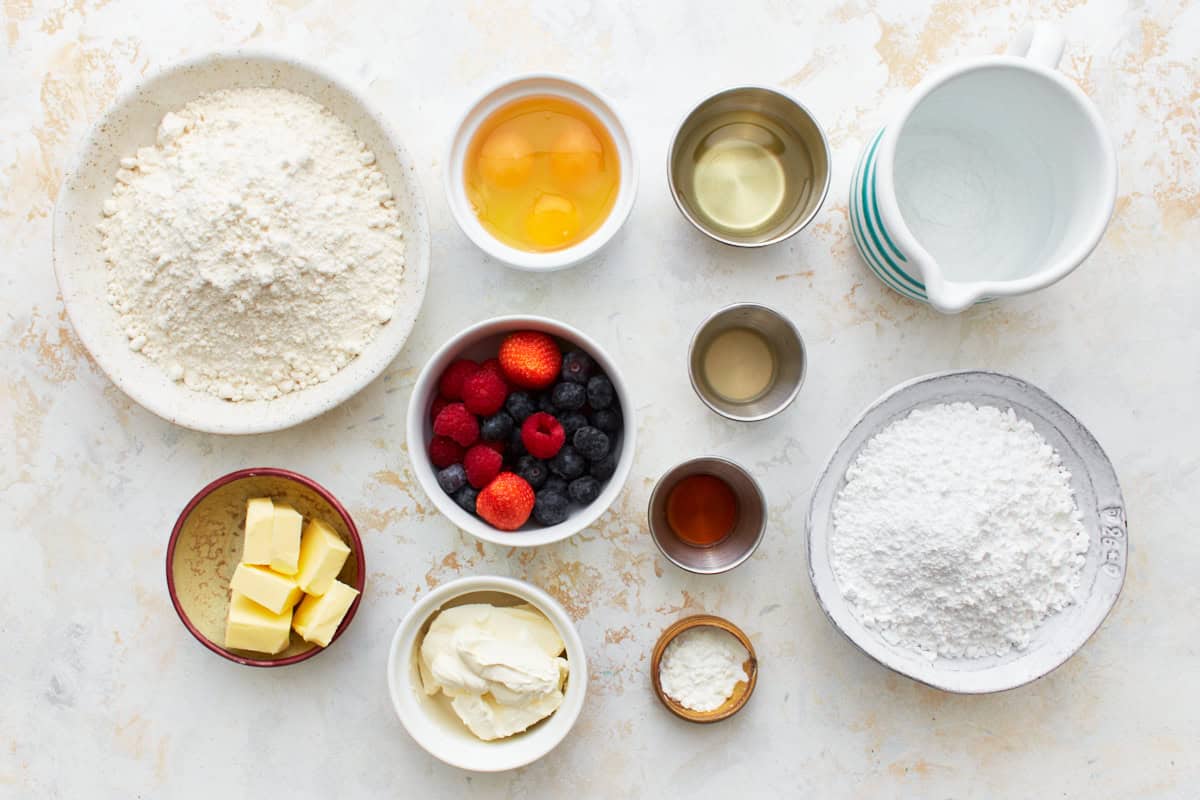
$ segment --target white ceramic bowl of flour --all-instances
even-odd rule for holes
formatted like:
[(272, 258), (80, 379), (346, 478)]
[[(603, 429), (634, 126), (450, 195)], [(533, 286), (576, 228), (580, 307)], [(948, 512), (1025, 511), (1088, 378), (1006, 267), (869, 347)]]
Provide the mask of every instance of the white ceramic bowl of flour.
[[(1124, 505), (1115, 472), (1096, 440), (1073, 416), (1041, 390), (1009, 375), (977, 371), (955, 371), (921, 377), (894, 387), (863, 412), (833, 454), (813, 489), (807, 524), (807, 544), (810, 576), (819, 604), (836, 627), (869, 656), (886, 667), (928, 685), (948, 691), (973, 694), (1007, 690), (1040, 678), (1066, 661), (1097, 630), (1115, 602), (1123, 583), (1128, 549)], [(846, 480), (846, 473), (868, 441), (892, 423), (907, 416), (915, 409), (956, 402), (1014, 410), (1017, 416), (1031, 423), (1038, 434), (1054, 447), (1071, 476), (1070, 483), (1089, 541), (1080, 581), (1071, 605), (1048, 617), (1036, 631), (1028, 647), (999, 656), (972, 658), (929, 658), (894, 645), (859, 619), (841, 591), (831, 561), (834, 506)]]
[[(420, 310), (428, 277), (430, 248), (426, 208), (415, 166), (389, 125), (356, 90), (324, 71), (282, 56), (250, 51), (231, 51), (190, 60), (164, 68), (119, 97), (91, 130), (65, 175), (54, 214), (53, 250), (56, 275), (73, 328), (96, 362), (117, 386), (146, 409), (176, 424), (211, 433), (246, 434), (279, 430), (312, 418), (342, 403), (377, 377), (400, 352)], [(230, 402), (172, 380), (163, 367), (131, 349), (116, 312), (106, 298), (108, 276), (97, 228), (122, 158), (133, 154), (138, 148), (153, 145), (162, 116), (211, 91), (264, 86), (285, 89), (312, 98), (348, 125), (373, 153), (395, 201), (405, 239), (404, 272), (391, 320), (380, 328), (359, 355), (325, 381), (269, 400)]]

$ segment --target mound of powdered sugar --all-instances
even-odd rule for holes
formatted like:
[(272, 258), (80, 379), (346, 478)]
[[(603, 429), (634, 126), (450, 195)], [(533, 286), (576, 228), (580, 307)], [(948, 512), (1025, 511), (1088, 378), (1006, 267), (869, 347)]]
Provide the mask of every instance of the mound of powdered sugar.
[(918, 409), (879, 432), (860, 450), (834, 503), (830, 553), (834, 576), (857, 618), (891, 643), (929, 657), (978, 658), (1026, 648), (1045, 618), (1073, 603), (1089, 543), (1070, 485), (1070, 475), (1052, 446), (1027, 422), (1008, 409), (954, 402)]
[(310, 98), (282, 89), (251, 88), (213, 92), (163, 116), (155, 144), (123, 159), (99, 228), (109, 273), (108, 294), (131, 345), (190, 387), (231, 400), (268, 399), (325, 381), (358, 355), (393, 316), (404, 271), (404, 240), (394, 200), (374, 156), (349, 126)]

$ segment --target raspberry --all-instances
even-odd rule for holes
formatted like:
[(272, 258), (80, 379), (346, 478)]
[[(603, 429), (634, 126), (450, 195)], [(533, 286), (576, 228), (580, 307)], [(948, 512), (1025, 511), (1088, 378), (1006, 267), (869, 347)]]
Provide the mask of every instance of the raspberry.
[(480, 370), (494, 373), (500, 378), (505, 379), (504, 373), (498, 358), (490, 358), (480, 364)]
[(507, 448), (506, 443), (502, 440), (482, 440), (477, 444), (490, 449), (503, 457)]
[(474, 488), (481, 488), (487, 485), (499, 474), (503, 460), (501, 454), (486, 444), (478, 444), (473, 446), (466, 452), (463, 463), (466, 479)]
[(430, 460), (436, 468), (442, 469), (456, 463), (460, 463), (464, 453), (464, 448), (452, 439), (446, 436), (434, 436), (429, 445), (428, 449)]
[(508, 388), (503, 378), (489, 370), (479, 369), (462, 383), (462, 399), (468, 411), (479, 416), (493, 416), (503, 407), (508, 394)]
[(545, 412), (538, 412), (527, 418), (521, 427), (521, 435), (522, 441), (528, 453), (538, 459), (549, 459), (556, 455), (562, 447), (566, 440), (565, 431), (557, 419)]
[(465, 380), (479, 370), (479, 365), (475, 362), (468, 359), (458, 359), (451, 363), (443, 373), (439, 380), (439, 390), (442, 396), (450, 400), (462, 400), (462, 387)]
[(453, 440), (463, 447), (471, 446), (479, 437), (479, 428), (477, 420), (466, 408), (462, 403), (452, 403), (444, 408), (438, 415), (434, 423), (434, 434), (442, 436), (446, 436)]
[(476, 510), (479, 515), (497, 529), (508, 531), (518, 530), (528, 520), (535, 504), (535, 495), (533, 490), (525, 480), (510, 472), (502, 472), (479, 493), (476, 502)]
[(430, 420), (434, 421), (443, 409), (453, 401), (439, 395), (432, 402), (430, 410)]
[(554, 339), (545, 333), (533, 331), (524, 331), (511, 334), (504, 339), (499, 349), (499, 361), (506, 378), (518, 387), (528, 389), (543, 389), (553, 384), (558, 376), (562, 361), (561, 353)]

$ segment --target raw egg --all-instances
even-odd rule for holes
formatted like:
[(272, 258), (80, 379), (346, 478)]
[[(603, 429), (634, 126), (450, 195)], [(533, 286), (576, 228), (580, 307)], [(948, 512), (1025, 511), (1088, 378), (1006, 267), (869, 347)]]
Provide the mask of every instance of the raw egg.
[(585, 107), (565, 98), (547, 95), (521, 98), (501, 106), (482, 122), (468, 146), (464, 170), (466, 194), (483, 226), (499, 240), (522, 251), (541, 252), (562, 249), (581, 242), (598, 229), (612, 210), (619, 190), (620, 165), (614, 140), (605, 125)]

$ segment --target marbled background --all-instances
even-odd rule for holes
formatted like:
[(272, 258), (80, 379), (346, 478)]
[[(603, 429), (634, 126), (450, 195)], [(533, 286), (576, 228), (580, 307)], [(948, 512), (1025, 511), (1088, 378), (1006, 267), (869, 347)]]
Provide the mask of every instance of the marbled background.
[[(407, 2), (3, 0), (0, 60), (0, 239), (3, 243), (0, 409), (0, 797), (439, 797), (788, 795), (822, 797), (1196, 797), (1200, 789), (1200, 684), (1197, 480), (1200, 476), (1200, 281), (1196, 272), (1200, 237), (1200, 4), (1185, 2), (863, 2)], [(132, 404), (89, 362), (66, 321), (50, 264), (50, 217), (66, 159), (115, 94), (149, 69), (185, 56), (237, 45), (278, 47), (349, 75), (390, 116), (421, 168), (432, 216), (435, 264), (427, 302), (408, 346), (383, 377), (341, 408), (299, 428), (272, 435), (226, 439), (175, 428)], [(955, 366), (1007, 370), (1041, 385), (1089, 425), (1115, 462), (1128, 502), (1132, 550), (1126, 591), (1105, 625), (1081, 653), (1047, 679), (1010, 693), (978, 698), (943, 695), (882, 670), (840, 637), (817, 610), (807, 579), (801, 540), (809, 487), (822, 462), (858, 411), (896, 381)], [(1057, 20), (1070, 36), (1063, 68), (1096, 101), (1120, 151), (1121, 182), (1116, 214), (1105, 240), (1084, 267), (1051, 289), (945, 318), (889, 292), (857, 261), (847, 226), (845, 196), (853, 162), (866, 138), (931, 66), (1000, 49), (1026, 19)], [(557, 315), (596, 336), (622, 364), (639, 395), (640, 449), (628, 489), (594, 529), (557, 546), (521, 551), (478, 545), (438, 516), (411, 477), (402, 428), (414, 374), (436, 346), (467, 323), (509, 311)], [(350, 507), (365, 535), (369, 573), (366, 599), (353, 627), (329, 654), (287, 670), (247, 670), (212, 656), (177, 621), (163, 585), (164, 546), (176, 513), (198, 487), (226, 471), (255, 464), (292, 467), (326, 484)], [(453, 575), (516, 574), (549, 589), (575, 616), (592, 660), (587, 705), (570, 738), (541, 762), (509, 775), (468, 775), (431, 760), (402, 730), (387, 699), (384, 665), (390, 635), (415, 598)], [(528, 69), (573, 73), (610, 93), (632, 126), (643, 186), (629, 225), (601, 259), (564, 274), (536, 278), (485, 259), (452, 224), (440, 187), (443, 149), (454, 120), (483, 85)], [(835, 170), (830, 199), (809, 231), (764, 252), (737, 252), (707, 243), (674, 210), (665, 185), (665, 150), (675, 123), (704, 94), (741, 81), (783, 85), (813, 107), (831, 135)], [(787, 413), (754, 427), (725, 422), (705, 410), (689, 391), (684, 360), (690, 330), (712, 309), (733, 300), (764, 300), (791, 315), (806, 336), (812, 362), (805, 390)], [(755, 558), (726, 577), (690, 577), (662, 561), (644, 531), (643, 510), (654, 478), (678, 459), (713, 452), (748, 464), (770, 496), (770, 532)], [(730, 617), (752, 635), (762, 662), (760, 685), (745, 712), (720, 726), (695, 727), (667, 715), (648, 688), (648, 652), (664, 625), (701, 609)]]

